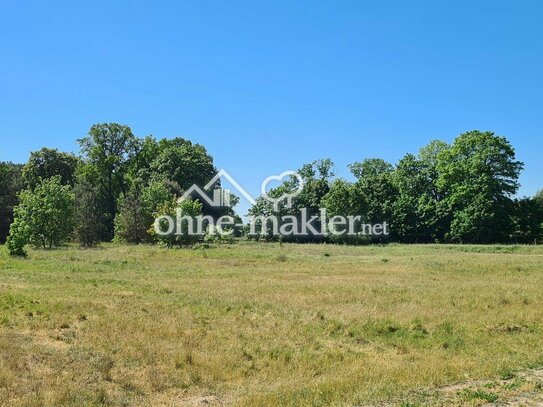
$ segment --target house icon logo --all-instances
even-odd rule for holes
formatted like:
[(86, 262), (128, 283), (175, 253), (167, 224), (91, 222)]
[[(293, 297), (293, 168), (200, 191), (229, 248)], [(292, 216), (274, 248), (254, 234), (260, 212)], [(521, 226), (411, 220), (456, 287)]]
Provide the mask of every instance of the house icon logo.
[(222, 169), (202, 188), (195, 184), (190, 187), (177, 201), (181, 202), (187, 199), (196, 198), (200, 199), (212, 207), (231, 207), (231, 190), (218, 187), (220, 178), (223, 178), (229, 182), (247, 201), (253, 205), (256, 203), (254, 198), (231, 176), (230, 176), (226, 170)]
[[(179, 198), (178, 203), (184, 200), (198, 198), (212, 207), (232, 207), (231, 194), (230, 190), (219, 187), (219, 180), (224, 177), (251, 205), (255, 205), (256, 201), (238, 182), (223, 169), (222, 169), (202, 188), (195, 184), (193, 185)], [(277, 211), (281, 202), (285, 201), (287, 207), (292, 206), (293, 199), (303, 191), (304, 181), (302, 177), (295, 171), (286, 171), (281, 174), (268, 177), (263, 182), (261, 188), (262, 197), (273, 205), (274, 210)], [(286, 176), (297, 181), (297, 188), (289, 193), (285, 193), (278, 197), (273, 197), (268, 195), (267, 186), (270, 182), (283, 180)]]

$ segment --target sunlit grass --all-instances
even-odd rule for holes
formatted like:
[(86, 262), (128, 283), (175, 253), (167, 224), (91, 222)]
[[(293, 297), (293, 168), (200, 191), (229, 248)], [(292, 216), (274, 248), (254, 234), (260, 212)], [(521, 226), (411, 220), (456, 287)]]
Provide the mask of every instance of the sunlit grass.
[[(239, 244), (171, 250), (156, 247), (107, 245), (95, 250), (81, 250), (75, 247), (52, 251), (31, 251), (28, 259), (11, 259), (0, 247), (0, 405), (29, 406), (139, 405), (143, 406), (196, 405), (199, 401), (236, 406), (339, 406), (378, 403), (444, 385), (468, 380), (501, 378), (505, 373), (543, 366), (543, 247), (521, 246), (419, 246), (355, 247), (324, 245)], [(465, 397), (495, 397), (484, 392), (465, 393)]]

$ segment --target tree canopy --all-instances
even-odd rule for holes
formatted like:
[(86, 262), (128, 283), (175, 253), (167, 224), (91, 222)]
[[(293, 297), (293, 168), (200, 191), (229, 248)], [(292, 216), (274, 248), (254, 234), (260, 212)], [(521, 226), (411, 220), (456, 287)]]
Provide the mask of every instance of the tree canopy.
[(41, 150), (31, 153), (29, 160), (24, 166), (22, 175), (25, 187), (33, 189), (43, 180), (56, 176), (60, 176), (60, 182), (64, 185), (74, 186), (75, 182), (76, 170), (79, 163), (77, 157), (71, 154), (62, 152), (56, 149), (42, 148)]

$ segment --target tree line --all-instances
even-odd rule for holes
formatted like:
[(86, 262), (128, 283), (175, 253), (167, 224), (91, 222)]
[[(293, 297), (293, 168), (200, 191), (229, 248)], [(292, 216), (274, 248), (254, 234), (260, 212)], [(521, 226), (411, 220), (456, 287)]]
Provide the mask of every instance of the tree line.
[[(303, 166), (299, 171), (304, 181), (304, 188), (291, 208), (282, 207), (277, 211), (261, 197), (250, 211), (252, 215), (287, 214), (297, 216), (301, 208), (309, 208), (316, 216), (320, 208), (325, 208), (329, 215), (361, 215), (364, 222), (377, 224), (386, 221), (390, 226), (390, 237), (376, 239), (406, 243), (537, 243), (543, 236), (543, 192), (539, 192), (535, 197), (515, 198), (519, 185), (519, 176), (524, 164), (516, 159), (514, 148), (506, 138), (497, 136), (491, 132), (472, 131), (459, 135), (451, 144), (436, 140), (421, 148), (417, 155), (407, 154), (394, 165), (378, 158), (370, 158), (352, 164), (348, 167), (355, 178), (354, 182), (334, 178), (333, 164), (329, 159), (319, 160)], [(296, 180), (292, 178), (271, 192), (278, 196), (297, 190)], [(354, 237), (330, 236), (320, 240), (356, 243), (368, 242), (366, 237)]]
[[(236, 216), (232, 208), (215, 208), (195, 199), (181, 202), (177, 199), (193, 184), (203, 186), (218, 173), (211, 156), (204, 147), (182, 138), (162, 139), (136, 137), (128, 126), (112, 123), (92, 125), (87, 136), (79, 140), (79, 156), (48, 148), (32, 152), (27, 164), (0, 163), (0, 242), (6, 242), (10, 253), (24, 256), (26, 244), (49, 249), (74, 239), (87, 248), (112, 239), (133, 243), (159, 242), (168, 245), (194, 243), (195, 237), (157, 236), (152, 227), (156, 216), (175, 213), (178, 208), (190, 215), (205, 214), (218, 217), (226, 214)], [(389, 222), (391, 233), (387, 241), (411, 243), (537, 243), (543, 236), (543, 192), (529, 198), (517, 198), (519, 176), (523, 167), (509, 141), (491, 132), (472, 131), (459, 135), (451, 144), (434, 140), (415, 154), (407, 154), (394, 165), (376, 157), (349, 165), (354, 181), (335, 178), (331, 159), (322, 159), (304, 165), (298, 170), (304, 181), (303, 189), (290, 207), (275, 207), (262, 197), (258, 198), (248, 215), (261, 216), (290, 214), (298, 217), (302, 207), (315, 214), (325, 207), (330, 215), (359, 215), (367, 223)], [(295, 241), (325, 241), (357, 244), (372, 241), (365, 238), (329, 236), (308, 236)], [(293, 177), (268, 193), (277, 197), (297, 189), (297, 181)]]

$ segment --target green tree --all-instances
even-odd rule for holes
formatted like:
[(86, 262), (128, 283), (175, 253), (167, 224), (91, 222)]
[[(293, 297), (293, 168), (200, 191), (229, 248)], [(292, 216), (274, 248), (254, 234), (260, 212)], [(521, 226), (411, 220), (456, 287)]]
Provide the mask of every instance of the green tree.
[(394, 207), (398, 192), (393, 180), (394, 166), (381, 159), (371, 158), (373, 159), (366, 159), (361, 162), (354, 163), (349, 166), (350, 170), (357, 179), (355, 184), (356, 192), (356, 196), (363, 197), (365, 204), (365, 209), (364, 218), (367, 223), (373, 224), (387, 222), (390, 226), (391, 237), (397, 238), (397, 226), (394, 222)]
[(36, 247), (49, 248), (60, 245), (67, 240), (73, 230), (74, 195), (69, 186), (62, 185), (60, 176), (55, 176), (38, 184), (33, 191), (29, 190), (22, 191), (20, 195), (20, 201), (14, 212), (14, 221), (11, 226), (7, 244), (11, 254), (18, 255), (24, 254), (24, 245), (30, 244)]
[(511, 238), (512, 242), (519, 243), (532, 244), (541, 241), (543, 234), (543, 205), (540, 204), (536, 198), (522, 198), (514, 201), (514, 211), (512, 215), (513, 232)]
[(420, 206), (421, 194), (425, 193), (427, 189), (426, 179), (424, 172), (424, 164), (412, 154), (408, 154), (399, 161), (393, 175), (393, 182), (398, 192), (397, 198), (394, 202), (394, 207), (393, 212), (395, 232), (399, 240), (406, 242), (419, 242), (427, 240), (426, 229), (420, 211)]
[(30, 157), (23, 169), (23, 180), (26, 188), (34, 189), (39, 184), (42, 179), (48, 179), (54, 176), (60, 176), (62, 184), (73, 186), (75, 182), (76, 171), (79, 161), (74, 155), (58, 151), (57, 149), (42, 148), (41, 150), (31, 153)]
[(438, 185), (443, 196), (446, 208), (452, 219), (447, 237), (449, 241), (468, 243), (487, 243), (507, 241), (511, 233), (513, 205), (512, 196), (519, 190), (518, 178), (524, 164), (516, 160), (515, 151), (507, 139), (497, 136), (490, 132), (471, 131), (460, 135), (449, 148), (440, 155), (438, 165), (439, 178)]
[(418, 212), (421, 219), (424, 230), (423, 235), (427, 237), (428, 241), (437, 242), (443, 242), (450, 226), (450, 219), (451, 215), (447, 208), (445, 200), (445, 194), (439, 186), (439, 165), (444, 165), (449, 156), (446, 153), (450, 147), (446, 142), (439, 140), (433, 140), (426, 146), (420, 149), (417, 159), (422, 163), (424, 180), (418, 204)]
[[(361, 232), (360, 225), (365, 222), (367, 210), (365, 198), (360, 195), (360, 191), (355, 184), (346, 181), (342, 179), (337, 179), (331, 185), (329, 191), (322, 201), (323, 208), (326, 208), (329, 219), (337, 215), (346, 217), (349, 216), (356, 217), (361, 217), (355, 226), (354, 232)], [(370, 240), (364, 237), (352, 236), (348, 236), (344, 233), (343, 235), (331, 235), (327, 237), (333, 242), (354, 244), (361, 243), (366, 243)], [(347, 227), (342, 229), (348, 232)], [(338, 228), (338, 231), (342, 230)]]
[(4, 243), (9, 233), (10, 226), (13, 221), (13, 211), (18, 202), (18, 194), (22, 189), (22, 165), (4, 162), (0, 162), (0, 244)]
[(159, 155), (160, 148), (159, 144), (154, 137), (148, 136), (136, 143), (136, 150), (133, 158), (130, 163), (127, 173), (129, 179), (134, 179), (139, 178), (146, 184), (150, 183), (153, 178), (165, 178), (151, 169), (152, 163)]
[[(275, 209), (273, 204), (263, 197), (258, 198), (255, 205), (249, 210), (249, 215), (259, 219), (256, 223), (255, 230), (258, 234), (254, 238), (263, 238), (267, 240), (274, 240), (279, 237), (273, 236), (271, 221), (267, 226), (267, 235), (262, 236), (262, 227), (260, 219), (274, 215), (278, 220), (278, 228), (282, 227), (281, 220), (283, 216), (293, 216), (301, 220), (301, 209), (306, 209), (308, 218), (319, 214), (323, 204), (323, 200), (330, 190), (330, 185), (333, 175), (333, 162), (329, 159), (321, 159), (303, 165), (297, 172), (302, 177), (303, 183), (302, 189), (292, 201), (292, 205), (288, 207), (287, 202), (283, 201)], [(278, 186), (267, 192), (268, 197), (279, 198), (287, 194), (292, 194), (300, 189), (298, 177), (289, 177)], [(303, 242), (324, 240), (324, 236), (312, 234), (308, 229), (309, 236), (294, 235), (283, 236), (281, 241), (292, 241)], [(319, 232), (322, 227), (318, 219), (311, 224)]]
[(76, 237), (82, 247), (93, 247), (98, 244), (103, 233), (102, 228), (104, 216), (100, 211), (99, 196), (99, 191), (95, 184), (84, 178), (80, 177), (76, 182), (74, 189), (75, 201), (75, 227)]
[(142, 190), (142, 200), (144, 209), (151, 219), (154, 220), (154, 215), (159, 208), (167, 202), (171, 202), (176, 197), (181, 195), (177, 184), (171, 182), (166, 180), (154, 180)]
[(346, 181), (342, 179), (337, 179), (331, 185), (330, 190), (323, 199), (323, 203), (328, 212), (329, 216), (333, 216), (338, 215), (342, 216), (355, 215), (365, 216), (367, 211), (365, 198), (359, 194), (360, 191), (356, 188), (355, 184)]
[[(157, 156), (151, 161), (150, 170), (155, 176), (175, 182), (184, 190), (188, 189), (194, 184), (201, 186), (206, 185), (216, 174), (216, 170), (213, 164), (213, 159), (202, 145), (198, 144), (194, 144), (189, 141), (182, 138), (161, 139), (156, 149)], [(147, 148), (151, 150), (151, 144)]]
[(537, 192), (533, 199), (537, 204), (543, 208), (543, 190), (541, 190)]
[(115, 219), (115, 238), (130, 243), (139, 244), (147, 241), (147, 232), (151, 223), (149, 218), (145, 210), (142, 198), (142, 192), (143, 186), (140, 179), (134, 181), (126, 195), (123, 195), (119, 205), (119, 212)]
[(443, 241), (450, 223), (443, 210), (443, 197), (438, 187), (437, 182), (439, 175), (437, 166), (441, 156), (449, 147), (445, 142), (434, 140), (420, 150), (417, 156), (408, 154), (399, 161), (394, 172), (393, 180), (398, 192), (398, 196), (394, 204), (394, 225), (399, 240), (405, 242), (434, 242)]
[[(297, 172), (302, 176), (304, 183), (302, 191), (296, 198), (295, 203), (295, 207), (299, 209), (303, 208), (307, 208), (309, 214), (313, 215), (319, 213), (323, 199), (330, 190), (330, 184), (334, 175), (333, 168), (333, 162), (329, 159), (321, 159), (305, 165)], [(294, 189), (298, 185), (293, 185)]]
[(80, 145), (85, 164), (82, 169), (83, 175), (97, 184), (100, 192), (99, 200), (101, 211), (106, 215), (103, 240), (112, 240), (114, 233), (114, 220), (117, 213), (118, 200), (122, 193), (126, 193), (128, 182), (127, 175), (133, 164), (136, 155), (140, 148), (141, 142), (133, 134), (129, 127), (114, 123), (105, 123), (92, 126), (87, 137), (79, 140)]
[[(180, 202), (175, 198), (170, 201), (165, 203), (159, 208), (155, 214), (156, 221), (150, 231), (159, 241), (168, 247), (175, 245), (189, 245), (197, 242), (204, 236), (194, 233), (197, 231), (195, 222), (191, 221), (182, 221), (182, 218), (186, 216), (195, 219), (195, 217), (202, 215), (202, 205), (198, 200), (186, 199)], [(192, 223), (193, 233), (189, 233), (190, 223)], [(173, 223), (168, 222), (164, 217), (168, 217)], [(156, 230), (157, 226), (162, 233), (158, 234)]]
[(119, 206), (119, 213), (116, 218), (115, 223), (115, 237), (120, 240), (136, 244), (147, 242), (152, 238), (149, 233), (149, 228), (153, 225), (154, 219), (154, 215), (164, 204), (168, 204), (173, 200), (174, 196), (170, 190), (170, 184), (165, 181), (153, 181), (146, 187), (142, 179), (136, 179), (132, 182), (128, 193), (123, 197)]

